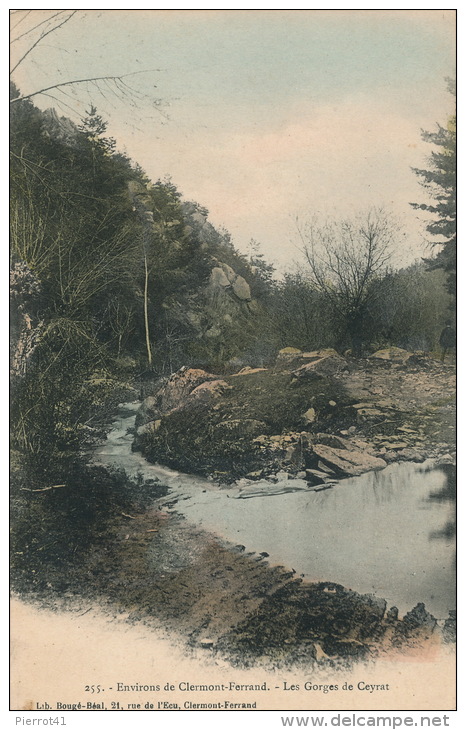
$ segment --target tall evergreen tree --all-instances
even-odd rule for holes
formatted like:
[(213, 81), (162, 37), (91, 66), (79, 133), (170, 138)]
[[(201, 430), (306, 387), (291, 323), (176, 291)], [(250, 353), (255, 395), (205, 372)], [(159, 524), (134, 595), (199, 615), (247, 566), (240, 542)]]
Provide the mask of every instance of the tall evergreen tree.
[[(426, 225), (427, 232), (434, 238), (433, 245), (442, 247), (430, 264), (430, 268), (443, 268), (447, 274), (447, 287), (450, 294), (454, 295), (456, 290), (456, 128), (456, 113), (449, 118), (445, 127), (438, 125), (435, 132), (422, 131), (422, 138), (427, 142), (436, 146), (435, 150), (431, 152), (428, 169), (422, 169), (414, 168), (414, 172), (421, 179), (421, 183), (428, 191), (430, 196), (434, 201), (430, 204), (412, 203), (413, 208), (426, 211), (433, 215), (433, 220)], [(455, 90), (453, 83), (449, 81), (449, 91), (454, 94)]]

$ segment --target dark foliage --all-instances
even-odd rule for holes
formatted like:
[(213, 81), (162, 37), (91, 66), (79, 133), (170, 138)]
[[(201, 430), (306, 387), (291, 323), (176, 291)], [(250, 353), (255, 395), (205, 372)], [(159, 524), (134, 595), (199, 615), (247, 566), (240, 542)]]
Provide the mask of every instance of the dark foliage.
[[(433, 218), (426, 226), (427, 231), (433, 239), (433, 246), (441, 246), (441, 250), (436, 255), (433, 261), (428, 263), (431, 268), (442, 268), (447, 274), (447, 286), (450, 294), (455, 296), (456, 290), (456, 174), (457, 164), (456, 141), (456, 114), (449, 119), (445, 127), (438, 125), (435, 132), (422, 131), (422, 139), (435, 147), (429, 158), (429, 166), (425, 169), (414, 169), (415, 174), (420, 178), (421, 183), (433, 200), (432, 204), (420, 203), (412, 204), (414, 208), (432, 213)], [(455, 95), (455, 89), (450, 82), (449, 89)]]

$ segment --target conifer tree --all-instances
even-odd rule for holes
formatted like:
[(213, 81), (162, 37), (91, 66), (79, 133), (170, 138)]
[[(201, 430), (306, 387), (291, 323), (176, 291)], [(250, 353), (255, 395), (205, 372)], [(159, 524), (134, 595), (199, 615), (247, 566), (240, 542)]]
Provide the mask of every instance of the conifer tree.
[[(456, 290), (456, 138), (456, 114), (450, 117), (445, 127), (438, 125), (435, 132), (422, 131), (422, 138), (427, 142), (436, 146), (435, 150), (431, 152), (428, 169), (413, 168), (415, 173), (421, 179), (421, 183), (428, 191), (430, 196), (434, 201), (430, 204), (411, 203), (415, 209), (427, 211), (434, 217), (426, 226), (427, 232), (434, 238), (433, 245), (442, 247), (430, 264), (430, 268), (443, 268), (447, 274), (447, 288), (450, 294), (454, 295)], [(451, 94), (455, 92), (453, 83), (449, 81), (449, 90)]]

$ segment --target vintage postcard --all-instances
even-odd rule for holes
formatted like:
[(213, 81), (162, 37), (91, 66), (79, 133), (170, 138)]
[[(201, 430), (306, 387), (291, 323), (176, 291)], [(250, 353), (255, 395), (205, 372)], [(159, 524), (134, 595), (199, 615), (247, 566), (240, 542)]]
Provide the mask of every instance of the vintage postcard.
[(280, 711), (334, 726), (357, 724), (359, 713), (400, 713), (404, 724), (418, 724), (413, 713), (428, 713), (429, 723), (444, 726), (456, 703), (456, 10), (41, 10), (10, 10), (11, 436), (11, 710), (59, 719), (71, 711)]

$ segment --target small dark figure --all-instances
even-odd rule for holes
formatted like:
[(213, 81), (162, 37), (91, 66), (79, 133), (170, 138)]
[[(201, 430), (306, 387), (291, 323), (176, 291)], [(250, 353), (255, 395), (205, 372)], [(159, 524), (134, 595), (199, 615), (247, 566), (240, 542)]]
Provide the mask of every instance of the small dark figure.
[(444, 328), (441, 333), (439, 342), (442, 349), (441, 361), (444, 362), (445, 357), (451, 348), (455, 347), (456, 341), (456, 335), (454, 330), (451, 325), (452, 325), (451, 320), (447, 320)]

